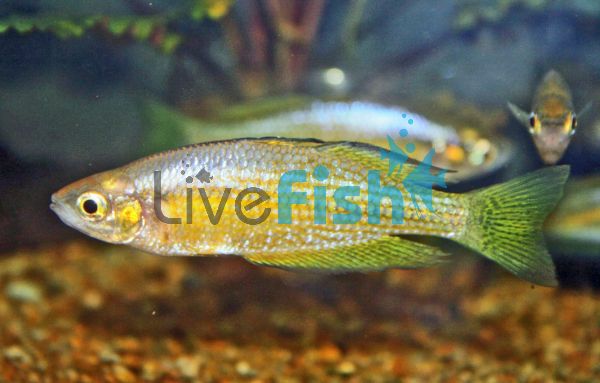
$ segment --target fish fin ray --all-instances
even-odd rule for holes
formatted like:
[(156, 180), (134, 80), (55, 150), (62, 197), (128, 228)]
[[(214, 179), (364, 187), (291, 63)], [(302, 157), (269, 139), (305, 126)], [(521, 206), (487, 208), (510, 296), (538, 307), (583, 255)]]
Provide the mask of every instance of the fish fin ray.
[(593, 101), (589, 101), (577, 114), (577, 117), (580, 118), (586, 115), (592, 108), (594, 104), (594, 102)]
[(510, 111), (517, 120), (523, 125), (528, 128), (529, 128), (529, 122), (530, 114), (526, 112), (514, 104), (510, 102), (507, 102), (507, 105)]
[(336, 273), (359, 271), (376, 271), (391, 268), (420, 268), (432, 266), (443, 262), (446, 254), (437, 248), (408, 240), (400, 237), (383, 236), (379, 238), (353, 245), (348, 245), (322, 250), (315, 250), (309, 249), (292, 252), (279, 252), (275, 254), (257, 254), (243, 256), (248, 261), (255, 264), (271, 266), (288, 269), (298, 269), (313, 270)]
[[(357, 142), (340, 141), (338, 142), (326, 142), (316, 146), (316, 150), (325, 152), (341, 159), (353, 159), (368, 167), (369, 169), (378, 170), (387, 175), (390, 162), (395, 153), (387, 149), (369, 144)], [(399, 179), (403, 179), (420, 165), (422, 162), (407, 156), (406, 160), (400, 172), (395, 174), (399, 175)], [(431, 165), (430, 170), (436, 172), (442, 172), (453, 173), (457, 171), (446, 169)], [(390, 157), (390, 160), (383, 157)]]
[(510, 181), (466, 194), (467, 202), (470, 212), (464, 233), (455, 239), (499, 264), (512, 273), (527, 281), (546, 286), (556, 286), (557, 283), (553, 261), (546, 248), (542, 232), (542, 224), (547, 216), (562, 196), (564, 184), (569, 176), (569, 165), (544, 168)]

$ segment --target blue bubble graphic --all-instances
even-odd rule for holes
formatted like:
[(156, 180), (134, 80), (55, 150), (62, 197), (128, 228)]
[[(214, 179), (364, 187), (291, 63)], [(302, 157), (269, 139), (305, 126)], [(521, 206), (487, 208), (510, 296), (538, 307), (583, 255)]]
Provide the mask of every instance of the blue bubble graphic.
[(313, 173), (313, 176), (319, 181), (324, 181), (329, 175), (329, 170), (324, 166), (320, 165), (316, 167)]

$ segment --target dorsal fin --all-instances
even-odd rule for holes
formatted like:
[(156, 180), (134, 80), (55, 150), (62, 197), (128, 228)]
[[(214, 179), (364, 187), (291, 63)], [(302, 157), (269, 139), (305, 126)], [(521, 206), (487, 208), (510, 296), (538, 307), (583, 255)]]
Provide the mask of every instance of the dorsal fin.
[(398, 153), (376, 146), (364, 143), (343, 141), (345, 142), (327, 142), (316, 146), (317, 150), (326, 152), (341, 159), (354, 159), (374, 170), (378, 170), (383, 174), (389, 174), (390, 167), (395, 168), (395, 162), (402, 163), (401, 171), (395, 173), (392, 178), (400, 180), (405, 178), (415, 170), (419, 166), (428, 165), (429, 169), (434, 175), (443, 172), (448, 172), (452, 173), (456, 171), (441, 168), (428, 164), (423, 164), (422, 162), (406, 156), (402, 156)]

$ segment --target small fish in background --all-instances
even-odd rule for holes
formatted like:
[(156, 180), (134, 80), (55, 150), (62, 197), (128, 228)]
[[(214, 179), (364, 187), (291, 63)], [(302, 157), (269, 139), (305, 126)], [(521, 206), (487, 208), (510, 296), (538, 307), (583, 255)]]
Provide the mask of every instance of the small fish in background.
[[(529, 129), (537, 149), (544, 163), (550, 165), (557, 163), (562, 157), (575, 133), (577, 126), (577, 115), (574, 110), (571, 91), (562, 76), (556, 70), (550, 70), (543, 78), (534, 95), (531, 112), (527, 113), (509, 101), (508, 106), (513, 115), (525, 126)], [(589, 102), (579, 115), (584, 113), (591, 105)]]

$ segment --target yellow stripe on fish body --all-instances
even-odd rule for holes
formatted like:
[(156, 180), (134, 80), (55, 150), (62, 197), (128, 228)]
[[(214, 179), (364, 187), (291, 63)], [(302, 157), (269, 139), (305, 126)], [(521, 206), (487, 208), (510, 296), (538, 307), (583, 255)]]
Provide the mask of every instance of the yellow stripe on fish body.
[[(417, 161), (408, 160), (399, 171), (388, 176), (388, 161), (382, 158), (383, 149), (358, 143), (326, 143), (309, 140), (279, 139), (242, 139), (194, 145), (148, 157), (114, 170), (100, 174), (61, 190), (53, 198), (55, 210), (66, 223), (96, 238), (116, 243), (125, 243), (144, 250), (163, 255), (203, 255), (238, 254), (255, 263), (284, 267), (337, 271), (383, 269), (389, 267), (416, 268), (438, 263), (445, 255), (440, 249), (397, 237), (403, 234), (424, 235), (448, 238), (461, 243), (496, 261), (514, 273), (536, 283), (551, 285), (556, 283), (553, 265), (544, 247), (540, 232), (541, 223), (560, 195), (568, 172), (566, 167), (550, 168), (492, 188), (460, 195), (432, 190), (433, 213), (425, 208), (422, 200), (417, 208), (403, 181), (420, 165)], [(131, 179), (126, 190), (134, 190), (125, 197), (139, 201), (143, 211), (139, 231), (117, 240), (105, 233), (117, 230), (108, 213), (105, 221), (81, 219), (84, 213), (71, 206), (71, 200), (85, 191), (94, 190), (112, 200), (116, 191), (106, 192), (100, 186), (109, 179)], [(400, 192), (396, 207), (390, 198), (383, 197), (369, 208), (369, 174), (377, 174), (380, 188), (388, 186)], [(293, 183), (285, 195), (280, 195), (282, 176), (298, 170), (307, 177)], [(291, 205), (291, 221), (285, 224), (286, 212), (281, 203), (284, 197), (299, 196), (293, 192), (302, 192), (306, 200)], [(349, 208), (360, 209), (359, 219), (352, 223), (333, 223), (337, 214), (348, 214)], [(343, 198), (348, 204), (342, 206), (334, 193), (344, 187), (354, 187), (358, 194)], [(266, 198), (249, 210), (244, 209), (261, 194), (246, 190), (261, 190)], [(375, 206), (380, 208), (379, 223), (372, 223), (367, 216), (375, 211)], [(402, 222), (395, 222), (392, 214), (401, 208)], [(248, 220), (259, 219), (259, 223), (249, 225)]]
[[(434, 192), (433, 202), (436, 214), (421, 209), (417, 212), (412, 205), (408, 192), (400, 182), (415, 165), (408, 164), (401, 175), (388, 178), (386, 165), (377, 151), (359, 151), (350, 147), (325, 145), (318, 143), (304, 143), (298, 147), (290, 146), (288, 142), (275, 146), (275, 142), (253, 140), (250, 145), (242, 142), (229, 144), (232, 148), (227, 149), (223, 157), (237, 159), (220, 163), (207, 161), (193, 168), (185, 174), (193, 174), (200, 168), (209, 168), (214, 180), (210, 183), (189, 185), (184, 182), (186, 177), (170, 169), (161, 170), (176, 178), (178, 182), (164, 178), (164, 206), (165, 216), (182, 218), (184, 225), (167, 225), (157, 220), (153, 223), (158, 226), (167, 226), (162, 231), (170, 232), (169, 241), (160, 247), (165, 250), (172, 243), (181, 253), (201, 253), (210, 252), (251, 254), (257, 252), (279, 252), (285, 249), (304, 249), (307, 245), (322, 246), (341, 239), (349, 243), (358, 243), (385, 233), (424, 234), (452, 236), (461, 231), (465, 213), (460, 207), (457, 198), (451, 199), (442, 193)], [(402, 195), (405, 223), (401, 225), (391, 225), (392, 205), (388, 198), (381, 199), (381, 225), (367, 224), (367, 174), (369, 170), (378, 170), (382, 175), (382, 185), (390, 184), (400, 189)], [(294, 183), (293, 189), (306, 192), (307, 203), (292, 205), (292, 224), (278, 224), (278, 186), (281, 175), (292, 170), (306, 170), (307, 181)], [(269, 201), (261, 203), (260, 210), (270, 209), (271, 213), (265, 222), (258, 225), (248, 225), (239, 219), (235, 210), (235, 201), (240, 192), (248, 187), (257, 187), (265, 191), (270, 197)], [(361, 196), (348, 198), (358, 205), (362, 213), (359, 221), (355, 224), (332, 224), (333, 214), (346, 212), (334, 203), (333, 193), (341, 186), (359, 186)], [(326, 187), (326, 224), (315, 224), (314, 186)], [(216, 212), (221, 201), (226, 201), (218, 224), (211, 223), (207, 217), (207, 210)], [(320, 165), (325, 166), (330, 173), (324, 182), (316, 181), (313, 176), (314, 168)], [(191, 225), (186, 223), (187, 205), (186, 189), (193, 193)], [(196, 187), (205, 190), (209, 202), (206, 207)], [(180, 169), (187, 164), (177, 159), (173, 164)], [(226, 189), (231, 189), (228, 198), (224, 199)], [(219, 148), (207, 156), (218, 155)], [(232, 231), (236, 233), (234, 237), (224, 234)]]

